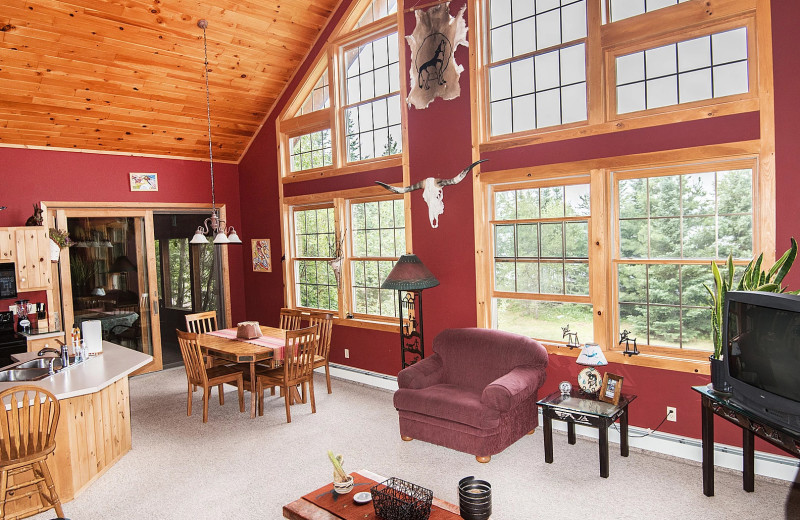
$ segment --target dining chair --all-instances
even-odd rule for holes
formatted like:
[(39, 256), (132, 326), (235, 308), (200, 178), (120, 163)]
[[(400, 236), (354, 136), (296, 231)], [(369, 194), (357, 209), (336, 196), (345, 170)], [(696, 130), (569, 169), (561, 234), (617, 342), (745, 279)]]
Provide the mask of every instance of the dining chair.
[(300, 329), (301, 321), (303, 316), (301, 311), (295, 309), (281, 308), (279, 328), (286, 330), (295, 330)]
[(193, 314), (187, 314), (185, 317), (187, 331), (196, 334), (205, 333), (217, 330), (217, 320), (216, 311), (207, 311)]
[(263, 399), (264, 387), (280, 387), (283, 391), (285, 404), (287, 423), (291, 423), (291, 415), (290, 408), (292, 397), (290, 389), (308, 383), (312, 414), (316, 412), (313, 379), (313, 366), (318, 334), (318, 326), (314, 325), (309, 327), (287, 332), (282, 366), (269, 370), (261, 369), (256, 373), (259, 415), (263, 415)]
[(185, 332), (176, 329), (186, 371), (188, 384), (187, 415), (192, 416), (192, 399), (194, 388), (200, 385), (203, 389), (203, 422), (206, 423), (208, 419), (208, 404), (211, 387), (216, 386), (218, 387), (220, 405), (224, 405), (224, 383), (237, 384), (240, 412), (244, 412), (244, 393), (242, 372), (238, 368), (224, 365), (211, 367), (207, 367), (203, 360), (203, 355), (195, 333)]
[(333, 315), (330, 313), (322, 313), (318, 312), (310, 314), (309, 321), (309, 326), (318, 325), (319, 329), (319, 335), (314, 360), (314, 369), (324, 367), (325, 369), (327, 388), (328, 394), (332, 393), (330, 374), (329, 359), (333, 320)]
[[(53, 394), (42, 388), (30, 385), (14, 386), (0, 392), (0, 483), (0, 515), (4, 518), (23, 518), (54, 508), (58, 517), (64, 517), (62, 507), (46, 459), (55, 449), (55, 437), (60, 414), (60, 404)], [(8, 514), (8, 505), (17, 500), (23, 500), (14, 512)], [(30, 500), (38, 492), (39, 500)], [(8, 484), (11, 475), (13, 484)]]

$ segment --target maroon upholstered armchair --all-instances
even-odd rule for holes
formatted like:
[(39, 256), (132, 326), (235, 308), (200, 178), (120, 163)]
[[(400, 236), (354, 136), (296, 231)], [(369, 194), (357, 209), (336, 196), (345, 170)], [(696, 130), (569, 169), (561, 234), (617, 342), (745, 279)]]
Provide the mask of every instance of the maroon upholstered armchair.
[(403, 440), (421, 440), (475, 455), (478, 462), (486, 462), (527, 433), (532, 433), (538, 425), (537, 392), (545, 380), (548, 357), (546, 349), (535, 340), (521, 335), (490, 329), (467, 328), (445, 330), (435, 337), (433, 344), (434, 354), (401, 371), (398, 375), (399, 390), (394, 394), (394, 406), (398, 410), (400, 431)]

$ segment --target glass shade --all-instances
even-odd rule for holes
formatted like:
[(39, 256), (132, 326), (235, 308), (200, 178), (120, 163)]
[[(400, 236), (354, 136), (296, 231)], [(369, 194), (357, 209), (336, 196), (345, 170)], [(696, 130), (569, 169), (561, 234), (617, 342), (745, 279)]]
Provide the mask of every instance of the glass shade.
[(228, 238), (227, 237), (224, 232), (225, 231), (220, 230), (215, 237), (213, 241), (214, 244), (228, 244), (229, 242)]
[(594, 343), (587, 343), (583, 348), (580, 354), (576, 360), (577, 365), (578, 364), (589, 366), (596, 366), (607, 365), (608, 363), (599, 345)]
[(230, 228), (230, 232), (227, 237), (229, 242), (229, 243), (236, 244), (240, 244), (242, 243), (238, 236), (237, 232), (232, 228)]
[(194, 236), (190, 242), (190, 244), (207, 244), (208, 242), (207, 238), (204, 236), (202, 228), (203, 227), (199, 227)]

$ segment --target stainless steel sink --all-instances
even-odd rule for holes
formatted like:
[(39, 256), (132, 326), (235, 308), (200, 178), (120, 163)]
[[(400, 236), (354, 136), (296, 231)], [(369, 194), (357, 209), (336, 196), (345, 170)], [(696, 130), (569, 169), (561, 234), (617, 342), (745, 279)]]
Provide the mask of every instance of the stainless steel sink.
[[(10, 368), (17, 369), (42, 368), (49, 368), (50, 360), (54, 358), (53, 365), (54, 370), (58, 370), (62, 368), (62, 363), (60, 358), (43, 357), (20, 363)], [(74, 364), (74, 357), (70, 355), (70, 365)]]
[(30, 368), (20, 369), (14, 368), (11, 369), (0, 371), (0, 382), (34, 381), (48, 376), (49, 372), (48, 368)]

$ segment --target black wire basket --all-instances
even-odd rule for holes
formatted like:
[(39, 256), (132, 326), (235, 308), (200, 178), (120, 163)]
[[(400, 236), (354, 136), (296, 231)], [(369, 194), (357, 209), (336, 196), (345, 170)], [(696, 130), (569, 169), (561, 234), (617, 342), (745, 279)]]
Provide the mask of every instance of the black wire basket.
[(427, 520), (430, 516), (433, 492), (430, 490), (398, 478), (393, 477), (370, 488), (376, 515), (385, 520)]

